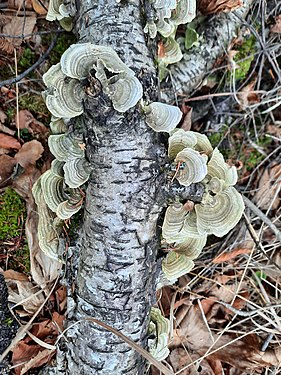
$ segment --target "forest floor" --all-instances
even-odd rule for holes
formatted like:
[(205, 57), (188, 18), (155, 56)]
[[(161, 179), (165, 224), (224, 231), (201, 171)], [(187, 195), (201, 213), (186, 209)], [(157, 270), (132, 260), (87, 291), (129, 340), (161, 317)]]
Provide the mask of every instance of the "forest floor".
[[(280, 336), (281, 226), (280, 220), (281, 158), (281, 7), (275, 0), (268, 6), (262, 1), (257, 1), (223, 55), (217, 60), (202, 84), (191, 97), (179, 98), (179, 105), (185, 115), (185, 128), (206, 134), (214, 147), (218, 147), (229, 164), (237, 167), (239, 175), (237, 187), (245, 198), (246, 209), (241, 222), (224, 238), (210, 237), (192, 272), (180, 278), (175, 285), (162, 288), (158, 293), (158, 306), (173, 326), (173, 338), (166, 364), (176, 374), (269, 374), (278, 374), (281, 355)], [(58, 63), (62, 54), (75, 40), (73, 34), (64, 32), (59, 25), (45, 21), (46, 11), (39, 0), (25, 1), (26, 9), (20, 8), (20, 1), (14, 0), (0, 5), (0, 224), (0, 272), (5, 276), (12, 308), (5, 311), (5, 301), (0, 301), (0, 323), (11, 327), (11, 335), (14, 335), (18, 326), (29, 322), (31, 335), (18, 339), (9, 358), (11, 374), (35, 374), (41, 366), (54, 359), (56, 339), (63, 330), (63, 322), (66, 309), (66, 290), (58, 281), (58, 272), (49, 264), (40, 262), (36, 229), (37, 221), (31, 189), (38, 177), (49, 168), (52, 158), (47, 145), (50, 117), (41, 94), (44, 89), (42, 77), (51, 65)], [(65, 224), (65, 234), (71, 237), (80, 218)], [(48, 299), (41, 291), (47, 280), (55, 282)], [(151, 373), (155, 375), (160, 372), (152, 366)]]

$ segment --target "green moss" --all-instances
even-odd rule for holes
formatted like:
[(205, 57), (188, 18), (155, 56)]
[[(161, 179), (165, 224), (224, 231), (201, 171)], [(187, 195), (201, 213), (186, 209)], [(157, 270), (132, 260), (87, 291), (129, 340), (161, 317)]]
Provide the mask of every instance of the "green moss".
[(4, 324), (8, 326), (9, 327), (11, 327), (13, 325), (13, 321), (14, 322), (12, 318), (9, 317), (4, 320)]
[(236, 62), (239, 67), (235, 70), (235, 76), (236, 80), (240, 80), (245, 79), (250, 69), (252, 61), (254, 60), (254, 55), (256, 51), (256, 39), (252, 34), (250, 37), (244, 40), (242, 45), (238, 48), (237, 47), (238, 52), (234, 57), (234, 61)]
[(253, 167), (254, 168), (263, 160), (264, 156), (255, 149), (253, 149), (247, 156), (245, 159), (246, 168), (248, 171), (252, 171)]
[(14, 107), (11, 107), (7, 109), (5, 113), (6, 113), (7, 117), (9, 122), (12, 121), (13, 117), (14, 119), (15, 113), (16, 111)]
[(16, 263), (14, 267), (12, 268), (14, 269), (19, 267), (19, 263), (21, 266), (21, 270), (26, 273), (29, 273), (30, 271), (30, 253), (29, 248), (27, 243), (25, 242), (23, 246), (19, 247), (16, 251), (14, 257), (14, 259)]
[[(55, 46), (51, 52), (49, 56), (50, 65), (52, 65), (57, 64), (60, 60), (61, 56), (66, 49), (72, 44), (76, 43), (76, 39), (74, 35), (75, 34), (64, 32), (66, 33), (61, 33), (57, 40), (57, 42)], [(47, 35), (42, 38), (43, 40), (43, 45), (49, 45), (53, 37), (52, 36), (47, 34)]]
[[(231, 150), (228, 146), (228, 141), (225, 142), (226, 135), (228, 132), (228, 127), (227, 125), (223, 125), (220, 129), (220, 130), (212, 132), (207, 135), (210, 142), (213, 147), (214, 148), (219, 146), (219, 149), (225, 159), (227, 159), (231, 157)], [(227, 148), (226, 146), (227, 143)]]
[(48, 116), (49, 112), (46, 106), (43, 98), (41, 95), (31, 94), (25, 94), (27, 95), (20, 96), (19, 99), (19, 103), (20, 109), (26, 109), (32, 112), (38, 116), (38, 114), (43, 114)]
[(264, 280), (268, 277), (267, 276), (265, 272), (261, 270), (262, 271), (256, 271), (256, 275), (260, 280)]
[(25, 69), (29, 68), (33, 63), (34, 61), (35, 54), (30, 48), (26, 47), (25, 49), (24, 47), (23, 53), (18, 63), (20, 67), (24, 68)]
[(224, 135), (224, 133), (222, 132), (213, 132), (208, 135), (208, 138), (211, 143), (213, 147), (216, 147), (221, 141)]
[(5, 240), (19, 236), (21, 231), (22, 225), (21, 220), (25, 215), (25, 206), (24, 202), (18, 194), (14, 190), (7, 188), (4, 193), (5, 194), (0, 195), (0, 240)]
[(83, 220), (83, 210), (80, 210), (80, 211), (71, 217), (68, 230), (68, 236), (71, 243), (77, 239), (79, 234), (79, 229)]

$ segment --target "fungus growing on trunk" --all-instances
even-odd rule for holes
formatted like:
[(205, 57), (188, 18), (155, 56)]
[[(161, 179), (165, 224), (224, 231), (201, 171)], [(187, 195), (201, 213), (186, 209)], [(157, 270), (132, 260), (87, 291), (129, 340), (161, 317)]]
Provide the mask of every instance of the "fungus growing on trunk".
[(203, 195), (202, 203), (195, 205), (195, 211), (197, 215), (197, 224), (198, 232), (202, 234), (213, 234), (218, 237), (222, 237), (230, 231), (237, 224), (241, 217), (244, 210), (244, 203), (241, 194), (233, 187), (229, 187), (214, 196), (213, 196), (207, 192)]
[(232, 186), (236, 184), (238, 179), (237, 170), (234, 165), (233, 167), (229, 166), (224, 160), (223, 156), (217, 148), (215, 148), (212, 154), (212, 156), (208, 164), (208, 176), (213, 177), (217, 177), (217, 178), (222, 180), (225, 182), (225, 186)]
[(148, 126), (150, 126), (154, 131), (159, 132), (169, 132), (173, 130), (177, 126), (180, 121), (182, 117), (182, 113), (178, 107), (173, 106), (158, 102), (154, 102), (146, 106), (143, 106), (143, 110), (145, 114), (145, 120)]
[(71, 31), (73, 27), (72, 21), (71, 17), (74, 15), (71, 10), (70, 6), (68, 6), (64, 4), (64, 0), (50, 0), (48, 8), (48, 12), (46, 18), (49, 21), (53, 21), (58, 20), (63, 28), (67, 31)]
[(152, 307), (150, 314), (150, 321), (148, 330), (148, 334), (156, 337), (153, 339), (149, 339), (148, 343), (150, 351), (154, 358), (160, 361), (164, 360), (169, 354), (168, 344), (169, 338), (170, 325), (168, 319), (162, 316), (161, 312), (158, 308)]
[(207, 174), (207, 161), (208, 159), (206, 155), (202, 154), (202, 155), (197, 151), (190, 148), (185, 148), (177, 154), (175, 159), (175, 163), (180, 165), (176, 177), (180, 184), (185, 186), (189, 186), (193, 183), (199, 182), (203, 180)]
[(152, 38), (156, 38), (157, 32), (166, 38), (163, 45), (163, 51), (159, 57), (158, 55), (158, 60), (160, 67), (165, 68), (167, 65), (175, 63), (181, 60), (183, 56), (179, 45), (175, 38), (178, 25), (190, 23), (195, 18), (196, 12), (196, 0), (180, 0), (160, 1), (154, 0), (152, 3), (155, 15), (150, 20), (149, 18), (143, 32), (150, 34), (148, 35)]

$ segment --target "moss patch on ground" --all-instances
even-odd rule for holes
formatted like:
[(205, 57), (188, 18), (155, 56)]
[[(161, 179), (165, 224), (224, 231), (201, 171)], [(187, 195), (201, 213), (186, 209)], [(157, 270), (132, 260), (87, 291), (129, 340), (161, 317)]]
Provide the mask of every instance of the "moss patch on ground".
[(252, 61), (254, 60), (254, 55), (256, 51), (256, 39), (252, 34), (249, 38), (245, 39), (239, 48), (237, 48), (238, 52), (234, 57), (234, 61), (237, 63), (238, 67), (235, 71), (235, 76), (236, 80), (240, 80), (245, 79), (250, 69)]
[(5, 192), (0, 196), (0, 240), (7, 240), (19, 236), (22, 228), (22, 223), (25, 217), (25, 206), (24, 202), (20, 196), (16, 192), (10, 188), (7, 188)]
[[(75, 43), (76, 43), (76, 39), (73, 33), (64, 33), (60, 34), (57, 40), (57, 42), (55, 46), (51, 52), (48, 58), (50, 65), (52, 65), (57, 64), (60, 60), (62, 55), (69, 46)], [(52, 36), (47, 34), (47, 35), (42, 38), (42, 41), (43, 45), (48, 45), (50, 44), (53, 37)]]

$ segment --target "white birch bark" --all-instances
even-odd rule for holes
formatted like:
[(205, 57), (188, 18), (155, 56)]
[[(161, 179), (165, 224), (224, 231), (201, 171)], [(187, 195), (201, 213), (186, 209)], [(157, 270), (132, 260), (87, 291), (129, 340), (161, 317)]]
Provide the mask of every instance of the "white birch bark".
[(175, 100), (175, 96), (183, 95), (187, 96), (199, 86), (208, 72), (212, 70), (217, 59), (227, 53), (227, 48), (232, 40), (237, 34), (238, 29), (241, 24), (241, 19), (245, 18), (249, 10), (250, 6), (254, 0), (244, 0), (244, 6), (231, 13), (218, 15), (214, 16), (210, 16), (204, 19), (197, 31), (200, 37), (199, 45), (185, 52), (182, 59), (179, 63), (169, 66), (170, 74), (172, 81), (171, 85), (163, 85), (161, 92), (161, 97), (163, 101), (170, 102)]

